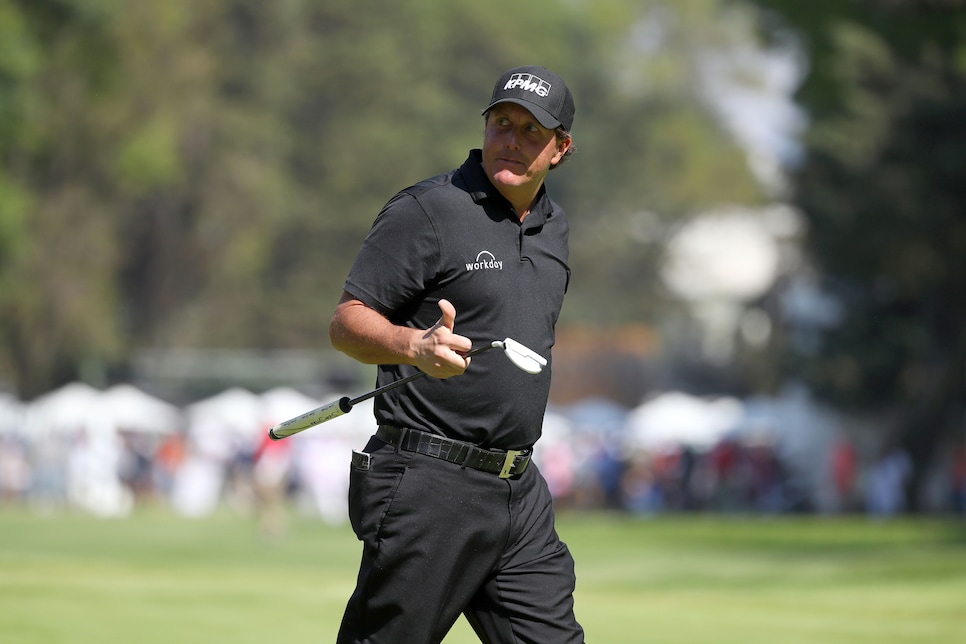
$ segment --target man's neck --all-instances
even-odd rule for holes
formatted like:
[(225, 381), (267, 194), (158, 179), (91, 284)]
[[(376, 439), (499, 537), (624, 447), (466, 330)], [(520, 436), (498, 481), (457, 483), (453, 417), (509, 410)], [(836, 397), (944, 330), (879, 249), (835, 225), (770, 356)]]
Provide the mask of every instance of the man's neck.
[(509, 191), (505, 192), (498, 189), (502, 195), (506, 198), (517, 215), (521, 223), (529, 213), (535, 202), (542, 186), (542, 182), (534, 191), (528, 185), (528, 189), (519, 191)]

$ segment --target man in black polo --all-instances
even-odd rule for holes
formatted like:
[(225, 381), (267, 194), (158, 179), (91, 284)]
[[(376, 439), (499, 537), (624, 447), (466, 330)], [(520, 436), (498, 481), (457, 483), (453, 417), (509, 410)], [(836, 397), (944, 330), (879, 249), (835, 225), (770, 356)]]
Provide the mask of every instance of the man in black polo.
[(554, 329), (568, 283), (568, 225), (563, 211), (547, 195), (543, 178), (573, 152), (570, 131), (575, 110), (572, 95), (561, 77), (543, 67), (526, 66), (506, 71), (497, 82), (485, 111), (484, 143), (457, 169), (406, 188), (390, 200), (375, 221), (351, 269), (329, 330), (333, 346), (363, 363), (378, 364), (378, 387), (423, 370), (430, 376), (374, 399), (378, 430), (364, 450), (353, 455), (349, 499), (350, 521), (364, 548), (356, 588), (348, 603), (338, 641), (401, 644), (440, 642), (462, 612), (483, 642), (582, 643), (584, 639), (573, 612), (574, 562), (555, 532), (551, 495), (529, 454), (540, 436), (550, 385), (550, 368), (535, 376), (522, 372), (495, 351), (467, 359), (464, 354), (495, 339), (513, 338), (548, 358), (554, 342)]

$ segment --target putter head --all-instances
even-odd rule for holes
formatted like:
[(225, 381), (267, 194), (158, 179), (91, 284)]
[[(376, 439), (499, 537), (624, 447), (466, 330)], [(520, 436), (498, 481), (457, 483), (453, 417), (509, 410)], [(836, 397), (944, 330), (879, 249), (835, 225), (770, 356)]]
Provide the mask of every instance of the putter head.
[(524, 371), (531, 374), (537, 374), (541, 372), (543, 367), (547, 365), (547, 360), (539, 354), (522, 344), (510, 338), (500, 341), (494, 341), (491, 346), (495, 348), (502, 348), (506, 356), (515, 366)]

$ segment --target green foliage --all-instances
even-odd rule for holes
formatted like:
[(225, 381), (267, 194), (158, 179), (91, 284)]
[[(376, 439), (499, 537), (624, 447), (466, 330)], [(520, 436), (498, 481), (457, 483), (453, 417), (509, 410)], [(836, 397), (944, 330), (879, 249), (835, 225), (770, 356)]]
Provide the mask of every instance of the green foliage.
[(800, 95), (813, 120), (806, 138), (807, 157), (794, 176), (795, 200), (809, 221), (808, 250), (827, 287), (842, 304), (843, 320), (824, 332), (816, 349), (795, 356), (795, 363), (822, 397), (841, 405), (897, 415), (903, 440), (920, 472), (963, 427), (966, 350), (966, 301), (961, 295), (966, 292), (966, 220), (962, 206), (966, 199), (962, 175), (966, 129), (963, 118), (966, 108), (966, 11), (952, 3), (929, 7), (909, 2), (883, 3), (855, 2), (828, 9), (819, 21), (803, 13), (804, 5), (781, 2), (761, 2), (779, 9), (790, 23), (802, 29), (814, 68)]
[(746, 15), (709, 0), (681, 2), (607, 3), (608, 12), (594, 13), (602, 37), (591, 39), (590, 53), (579, 66), (576, 95), (590, 97), (577, 111), (575, 138), (578, 151), (572, 163), (549, 176), (548, 183), (571, 214), (573, 283), (562, 315), (565, 323), (660, 322), (674, 306), (655, 277), (663, 258), (663, 241), (685, 218), (721, 204), (755, 205), (763, 199), (762, 189), (753, 178), (736, 143), (713, 118), (701, 90), (702, 58), (753, 38), (754, 23)]
[(661, 305), (654, 269), (661, 255), (653, 241), (627, 232), (640, 228), (641, 212), (654, 213), (661, 229), (719, 202), (755, 203), (762, 198), (740, 150), (712, 115), (699, 86), (700, 58), (752, 37), (747, 16), (712, 0), (630, 2), (625, 0), (519, 2), (328, 0), (179, 0), (134, 3), (0, 0), (0, 286), (0, 377), (29, 397), (78, 375), (81, 365), (122, 366), (139, 347), (327, 348), (327, 324), (350, 262), (377, 212), (393, 193), (419, 179), (456, 167), (482, 139), (481, 115), (497, 73), (513, 65), (537, 62), (563, 72), (579, 101), (574, 135), (579, 149), (574, 161), (551, 176), (551, 191), (574, 221), (574, 283), (565, 316), (571, 322), (610, 324), (659, 318)]
[(23, 82), (31, 77), (38, 65), (39, 47), (25, 35), (26, 28), (23, 17), (16, 9), (10, 0), (0, 0), (0, 150), (11, 144), (17, 135), (18, 129), (23, 126), (29, 106), (28, 96), (21, 88)]
[[(2, 268), (2, 264), (11, 262), (18, 250), (26, 242), (26, 228), (25, 213), (28, 209), (28, 195), (16, 185), (9, 182), (0, 175), (0, 268)], [(0, 269), (0, 279), (7, 275)], [(0, 293), (4, 289), (0, 285)]]
[[(36, 71), (38, 54), (37, 48), (24, 34), (26, 28), (23, 18), (10, 1), (0, 0), (0, 162), (6, 158), (5, 152), (12, 147), (25, 123), (28, 109), (28, 94), (22, 90), (22, 84)], [(0, 163), (0, 302), (7, 298), (15, 286), (12, 282), (10, 270), (19, 248), (26, 240), (26, 213), (29, 201), (29, 195), (6, 170), (4, 165)]]
[(150, 192), (161, 189), (168, 185), (179, 182), (182, 167), (177, 152), (176, 123), (159, 115), (149, 119), (141, 128), (133, 132), (128, 140), (123, 143), (117, 154), (115, 176), (119, 184), (134, 192)]

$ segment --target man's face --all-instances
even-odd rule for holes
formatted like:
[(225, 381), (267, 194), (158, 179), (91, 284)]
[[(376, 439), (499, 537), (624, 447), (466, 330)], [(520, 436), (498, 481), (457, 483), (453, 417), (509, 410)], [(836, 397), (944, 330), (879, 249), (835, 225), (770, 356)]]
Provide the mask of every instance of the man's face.
[(542, 126), (526, 108), (513, 103), (501, 103), (491, 109), (486, 122), (482, 153), (484, 170), (491, 181), (501, 192), (534, 184), (539, 187), (552, 164), (558, 163), (569, 146), (569, 141), (558, 142), (554, 132)]

